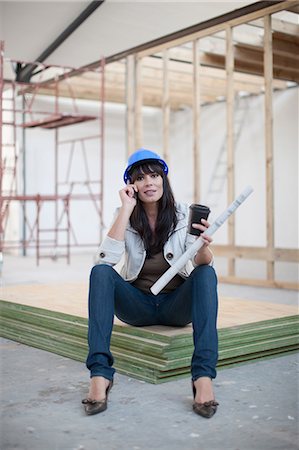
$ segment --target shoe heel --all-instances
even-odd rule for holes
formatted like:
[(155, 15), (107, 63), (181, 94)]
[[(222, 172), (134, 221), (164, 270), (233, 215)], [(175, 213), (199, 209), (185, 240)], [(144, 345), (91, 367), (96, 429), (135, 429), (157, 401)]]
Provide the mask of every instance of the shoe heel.
[(196, 389), (194, 383), (194, 382), (195, 381), (191, 380), (192, 389), (193, 395), (194, 400), (196, 396)]

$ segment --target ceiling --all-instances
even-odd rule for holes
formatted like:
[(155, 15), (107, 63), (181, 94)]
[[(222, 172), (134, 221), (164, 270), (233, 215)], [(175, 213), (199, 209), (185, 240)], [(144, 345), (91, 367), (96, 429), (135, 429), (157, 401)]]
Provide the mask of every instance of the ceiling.
[[(50, 55), (42, 62), (74, 67), (79, 67), (98, 61), (103, 56), (107, 57), (169, 34), (208, 20), (253, 3), (244, 1), (186, 1), (140, 1), (106, 0)], [(42, 53), (92, 1), (43, 1), (0, 1), (0, 38), (5, 41), (5, 54), (7, 58), (30, 62), (36, 60)]]
[[(105, 98), (107, 102), (126, 103), (126, 80), (127, 62), (125, 58), (118, 56), (133, 48), (216, 18), (240, 8), (242, 12), (253, 6), (260, 6), (265, 2), (201, 2), (138, 1), (106, 0), (55, 50), (44, 59), (38, 58), (72, 22), (90, 5), (102, 2), (78, 1), (52, 2), (36, 1), (0, 2), (0, 24), (5, 42), (5, 56), (11, 59), (28, 62), (38, 60), (48, 64), (67, 66), (75, 68), (90, 65), (100, 60), (102, 55), (111, 60), (105, 70)], [(234, 90), (242, 95), (259, 94), (264, 90), (263, 44), (263, 20), (261, 19), (234, 28), (233, 34), (234, 44)], [(298, 15), (297, 11), (282, 11), (272, 16), (273, 62), (273, 89), (285, 89), (299, 82), (298, 54), (299, 50), (299, 34)], [(225, 30), (200, 40), (199, 54), (201, 65), (200, 79), (201, 85), (201, 102), (204, 104), (224, 99), (226, 95), (225, 40)], [(193, 66), (192, 45), (191, 41), (170, 48), (168, 57), (169, 101), (171, 108), (176, 109), (193, 105)], [(163, 96), (164, 71), (163, 52), (152, 52), (142, 59), (142, 79), (138, 82), (142, 89), (143, 105), (160, 107)], [(91, 71), (59, 81), (59, 96), (96, 100), (100, 98), (98, 72)], [(30, 81), (51, 80), (58, 72), (52, 68), (36, 74)], [(56, 96), (56, 83), (49, 83), (39, 89), (39, 94)], [(8, 63), (4, 67), (4, 75), (6, 79), (15, 79), (14, 71), (15, 65)]]

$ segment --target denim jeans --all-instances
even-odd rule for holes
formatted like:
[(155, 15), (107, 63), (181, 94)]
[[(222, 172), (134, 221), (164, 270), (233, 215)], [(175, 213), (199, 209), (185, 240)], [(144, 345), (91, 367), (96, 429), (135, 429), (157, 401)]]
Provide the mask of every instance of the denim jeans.
[(194, 349), (191, 364), (191, 372), (193, 381), (202, 376), (216, 378), (216, 367), (218, 355), (218, 341), (216, 325), (218, 305), (217, 286), (217, 280), (215, 272), (211, 266), (203, 265), (196, 267), (188, 278), (175, 290), (169, 293), (156, 295), (144, 293), (127, 282), (110, 266), (102, 264), (93, 267), (90, 277), (89, 298), (89, 323), (88, 334), (89, 352), (86, 363), (87, 367), (90, 371), (90, 376), (102, 376), (111, 381), (115, 372), (113, 365), (113, 357), (110, 351), (110, 343), (114, 318), (114, 314), (122, 321), (133, 326), (140, 326), (161, 325), (182, 327), (192, 322)]

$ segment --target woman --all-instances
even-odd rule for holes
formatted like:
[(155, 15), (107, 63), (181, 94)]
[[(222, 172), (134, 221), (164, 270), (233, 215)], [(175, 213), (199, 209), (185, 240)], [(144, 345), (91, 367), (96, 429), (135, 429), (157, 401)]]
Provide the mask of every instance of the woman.
[[(218, 352), (218, 343), (216, 326), (217, 312), (217, 278), (211, 265), (213, 257), (209, 248), (212, 238), (202, 234), (204, 244), (194, 257), (168, 284), (156, 297), (149, 290), (154, 283), (185, 251), (197, 237), (187, 233), (188, 213), (188, 206), (176, 203), (167, 177), (168, 169), (167, 164), (155, 152), (141, 149), (131, 155), (124, 176), (125, 186), (119, 193), (121, 201), (114, 223), (100, 247), (98, 264), (91, 270), (89, 298), (89, 352), (86, 364), (90, 372), (91, 380), (88, 398), (82, 401), (88, 415), (99, 413), (107, 408), (108, 395), (113, 383), (114, 368), (110, 345), (114, 314), (122, 321), (133, 326), (165, 325), (170, 326), (184, 326), (192, 322), (193, 328), (194, 351), (191, 364), (192, 384), (194, 397), (193, 410), (201, 416), (208, 418), (214, 416), (218, 404), (215, 400), (211, 381), (216, 377), (216, 367)], [(194, 227), (204, 232), (210, 224), (202, 218), (202, 224), (193, 224)], [(119, 275), (113, 268), (121, 259), (124, 254), (125, 262)]]

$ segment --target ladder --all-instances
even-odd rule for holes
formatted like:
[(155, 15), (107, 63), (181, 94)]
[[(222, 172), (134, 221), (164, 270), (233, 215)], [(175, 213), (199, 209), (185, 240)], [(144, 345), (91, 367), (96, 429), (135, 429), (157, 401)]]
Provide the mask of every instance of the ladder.
[[(223, 191), (224, 186), (227, 175), (227, 162), (226, 141), (226, 137), (225, 135), (217, 156), (212, 172), (205, 197), (204, 198), (204, 204), (207, 205), (212, 209), (217, 208), (220, 195)], [(239, 94), (235, 98), (234, 134), (234, 151), (236, 152), (240, 136), (243, 128), (247, 120), (249, 109), (249, 96), (243, 97), (241, 100)]]

